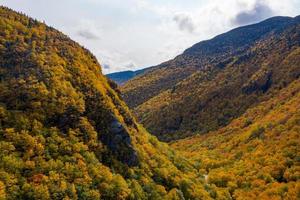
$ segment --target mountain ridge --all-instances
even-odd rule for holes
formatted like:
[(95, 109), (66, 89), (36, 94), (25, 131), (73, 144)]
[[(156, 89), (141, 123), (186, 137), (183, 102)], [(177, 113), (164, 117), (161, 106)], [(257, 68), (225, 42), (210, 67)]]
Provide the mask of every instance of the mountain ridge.
[[(147, 67), (140, 70), (134, 71), (130, 71), (132, 70), (125, 71), (115, 72), (107, 74), (108, 77), (113, 80), (120, 85), (120, 86), (125, 84), (125, 83), (141, 73), (139, 73), (140, 71), (149, 70), (154, 67), (155, 69), (155, 66), (151, 66), (153, 67)], [(194, 51), (192, 49), (196, 46), (200, 44), (214, 39), (230, 32), (238, 30), (244, 28), (248, 27), (252, 27), (252, 26), (256, 24), (251, 24), (252, 25), (241, 26), (243, 27), (238, 27), (229, 31), (219, 35), (213, 38), (206, 40), (200, 41), (202, 42), (197, 43), (190, 47), (185, 50), (182, 54), (190, 54), (187, 52), (192, 51)], [(263, 22), (276, 21), (289, 20), (293, 18), (294, 17), (282, 16), (275, 16), (258, 23), (255, 23), (258, 24), (259, 24)], [(299, 18), (300, 16), (296, 16), (295, 19)], [(177, 55), (176, 57), (173, 59), (176, 59)], [(125, 77), (121, 77), (124, 76), (125, 74)]]
[[(216, 47), (216, 51), (209, 50), (210, 45), (205, 48), (201, 47), (199, 56), (180, 55), (173, 60), (164, 63), (141, 75), (127, 82), (121, 89), (124, 99), (147, 129), (157, 135), (160, 139), (168, 141), (188, 136), (202, 129), (203, 133), (222, 127), (241, 114), (248, 108), (255, 105), (259, 96), (266, 98), (272, 94), (267, 92), (270, 87), (276, 90), (283, 80), (287, 79), (288, 83), (299, 76), (299, 69), (297, 65), (299, 42), (299, 17), (291, 18), (276, 17), (259, 23), (232, 30), (237, 37), (233, 37), (231, 31), (224, 34), (221, 38), (228, 37), (229, 39), (215, 40), (205, 41), (220, 45), (220, 52), (215, 44), (211, 47)], [(279, 66), (289, 54), (294, 55), (289, 59), (294, 60), (290, 66), (283, 63), (287, 69), (286, 74), (279, 74), (284, 70)], [(246, 43), (242, 42), (246, 35), (254, 35), (261, 32), (253, 39), (246, 38)], [(238, 31), (244, 28), (253, 30), (251, 34), (246, 31), (242, 32)], [(226, 102), (221, 102), (217, 98), (226, 98)], [(242, 48), (231, 51), (234, 46)], [(228, 47), (226, 42), (235, 44)], [(204, 46), (200, 41), (196, 46)], [(201, 48), (208, 51), (203, 53)], [(179, 73), (179, 77), (173, 75)], [(273, 58), (268, 54), (273, 54)], [(279, 24), (278, 20), (283, 22)]]
[[(287, 25), (296, 21), (297, 17), (294, 18), (290, 17), (276, 16), (278, 17), (273, 17), (265, 20), (261, 22), (257, 23), (236, 28), (208, 40), (202, 41), (185, 50), (183, 54), (192, 54), (193, 56), (193, 51), (197, 52), (200, 51), (204, 53), (208, 53), (211, 45), (214, 50), (218, 45), (217, 49), (219, 50), (219, 45), (217, 44), (222, 42), (222, 46), (226, 47), (228, 42), (232, 44), (232, 49), (237, 47), (233, 45), (240, 45), (240, 42), (244, 43), (248, 45), (255, 41), (271, 30), (274, 31), (283, 29)], [(250, 30), (254, 30), (252, 29), (257, 29), (259, 33), (251, 33)], [(220, 49), (221, 52), (224, 52), (224, 49)], [(203, 45), (204, 50), (200, 50)], [(247, 35), (247, 38), (242, 36)], [(262, 30), (258, 28), (263, 27)], [(205, 47), (206, 44), (209, 47)], [(248, 34), (250, 31), (251, 35)]]

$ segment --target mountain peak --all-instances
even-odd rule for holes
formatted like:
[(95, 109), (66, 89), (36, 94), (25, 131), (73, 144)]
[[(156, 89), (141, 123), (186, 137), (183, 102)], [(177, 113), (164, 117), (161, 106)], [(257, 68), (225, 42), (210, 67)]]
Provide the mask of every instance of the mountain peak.
[(285, 26), (294, 21), (295, 18), (278, 16), (270, 18), (258, 23), (239, 27), (222, 34), (215, 37), (210, 40), (203, 41), (196, 44), (184, 51), (183, 55), (211, 56), (211, 54), (222, 53), (222, 54), (231, 53), (231, 54), (235, 51), (241, 51), (249, 45), (268, 34), (272, 31), (282, 30)]

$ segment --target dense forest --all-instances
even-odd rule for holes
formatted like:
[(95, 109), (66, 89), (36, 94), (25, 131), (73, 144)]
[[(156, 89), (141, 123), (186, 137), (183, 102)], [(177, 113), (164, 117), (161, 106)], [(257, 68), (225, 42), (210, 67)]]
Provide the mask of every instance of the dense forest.
[(107, 79), (102, 75), (100, 65), (91, 53), (58, 31), (22, 14), (1, 6), (0, 11), (0, 149), (0, 199), (154, 199), (211, 199), (210, 195), (203, 185), (204, 179), (190, 163), (178, 155), (165, 144), (159, 142), (155, 137), (150, 135), (135, 121), (126, 105), (120, 98), (115, 84)]
[[(198, 43), (173, 60), (164, 63), (159, 66), (136, 72), (137, 76), (121, 87), (103, 75), (100, 64), (92, 53), (59, 31), (25, 15), (0, 6), (0, 200), (28, 199), (57, 200), (79, 199), (88, 200), (100, 199), (117, 200), (186, 200), (215, 199), (219, 200), (286, 199), (295, 200), (300, 199), (300, 47), (300, 18), (276, 17), (257, 24), (236, 29), (208, 41)], [(124, 97), (134, 114), (122, 99)], [(158, 140), (172, 141), (167, 144)]]
[[(287, 88), (281, 91), (272, 98), (259, 104), (255, 107), (250, 109), (240, 117), (234, 120), (227, 126), (223, 128), (204, 135), (199, 134), (195, 136), (172, 143), (172, 147), (183, 152), (184, 156), (191, 159), (199, 171), (206, 174), (206, 180), (209, 185), (215, 188), (225, 196), (225, 199), (280, 199), (300, 199), (300, 144), (299, 140), (300, 132), (300, 80), (298, 79), (290, 84)], [(211, 192), (218, 198), (219, 193)]]

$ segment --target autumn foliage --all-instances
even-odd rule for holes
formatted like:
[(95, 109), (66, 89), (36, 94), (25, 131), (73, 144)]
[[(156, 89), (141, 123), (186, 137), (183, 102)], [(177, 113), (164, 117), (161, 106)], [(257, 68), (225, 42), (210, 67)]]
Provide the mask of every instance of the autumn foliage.
[(190, 163), (180, 157), (166, 145), (161, 143), (155, 138), (147, 133), (135, 120), (116, 90), (116, 85), (102, 75), (100, 66), (94, 56), (87, 50), (57, 30), (24, 15), (13, 11), (7, 8), (1, 7), (0, 12), (0, 144), (0, 199), (120, 199), (179, 199), (186, 198), (199, 199), (203, 197), (209, 197), (202, 184), (202, 180), (198, 178), (198, 173)]

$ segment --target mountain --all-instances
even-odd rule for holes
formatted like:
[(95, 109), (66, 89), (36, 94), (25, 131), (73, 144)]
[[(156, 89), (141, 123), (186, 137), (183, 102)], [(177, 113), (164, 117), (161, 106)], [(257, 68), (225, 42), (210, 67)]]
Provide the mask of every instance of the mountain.
[(300, 77), (300, 16), (294, 18), (288, 17), (274, 17), (259, 23), (237, 28), (212, 39), (196, 44), (174, 59), (161, 64), (127, 82), (121, 89), (124, 99), (133, 110), (141, 123), (153, 134), (163, 141), (170, 141), (193, 135), (198, 133), (202, 134), (218, 129), (227, 125), (234, 119), (239, 117), (248, 109), (272, 97), (281, 89)]
[(0, 199), (156, 199), (213, 199), (204, 188), (204, 177), (185, 159), (178, 155), (166, 144), (162, 143), (145, 131), (141, 125), (137, 123), (126, 105), (121, 99), (114, 83), (106, 78), (101, 72), (101, 67), (94, 56), (88, 51), (62, 33), (33, 19), (4, 7), (0, 7), (0, 140)]
[(142, 69), (141, 70), (133, 71), (125, 71), (112, 73), (105, 75), (109, 78), (115, 82), (119, 85), (123, 85), (124, 84), (129, 80), (140, 74), (141, 74), (146, 70)]
[(172, 147), (182, 152), (183, 155), (195, 163), (199, 171), (206, 174), (206, 182), (216, 188), (212, 193), (214, 193), (214, 198), (235, 199), (300, 199), (300, 143), (299, 139), (300, 135), (300, 81), (299, 79), (292, 82), (285, 88), (281, 90), (270, 99), (260, 103), (256, 106), (247, 110), (243, 115), (233, 121), (225, 127), (207, 134), (194, 136), (181, 140), (172, 143)]

